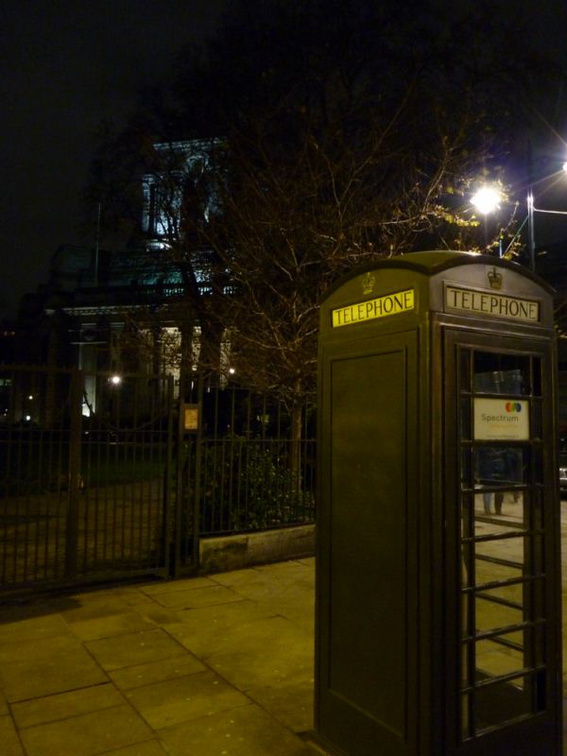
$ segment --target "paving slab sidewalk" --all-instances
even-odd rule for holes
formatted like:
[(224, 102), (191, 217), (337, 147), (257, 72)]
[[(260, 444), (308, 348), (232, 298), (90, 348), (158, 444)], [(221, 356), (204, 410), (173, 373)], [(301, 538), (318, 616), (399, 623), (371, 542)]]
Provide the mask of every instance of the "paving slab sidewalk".
[[(313, 722), (314, 559), (302, 559), (203, 577), (164, 582), (158, 581), (37, 598), (21, 604), (0, 606), (0, 753), (4, 756), (188, 756), (312, 756), (321, 752), (308, 740)], [(564, 658), (567, 662), (567, 632), (563, 633)], [(567, 570), (567, 548), (563, 548), (564, 570)]]
[(205, 577), (107, 588), (48, 597), (0, 608), (0, 739), (2, 756), (164, 756), (313, 756), (316, 752), (306, 739), (312, 727), (313, 679), (314, 559), (303, 559)]

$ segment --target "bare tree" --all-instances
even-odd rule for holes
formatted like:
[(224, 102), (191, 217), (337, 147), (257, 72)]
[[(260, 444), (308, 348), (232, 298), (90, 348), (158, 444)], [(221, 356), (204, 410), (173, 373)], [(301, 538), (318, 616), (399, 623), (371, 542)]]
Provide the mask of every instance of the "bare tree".
[[(362, 4), (348, 1), (298, 4), (249, 0), (235, 3), (235, 10), (203, 58), (188, 57), (178, 77), (179, 113), (194, 107), (202, 124), (206, 120), (223, 136), (223, 149), (217, 156), (215, 193), (221, 210), (205, 223), (187, 223), (200, 248), (211, 250), (211, 261), (217, 266), (218, 318), (231, 337), (233, 369), (243, 383), (275, 392), (287, 402), (292, 416), (292, 439), (299, 439), (302, 401), (314, 391), (319, 303), (326, 290), (348, 269), (392, 255), (425, 248), (478, 249), (477, 221), (463, 197), (481, 171), (497, 179), (501, 175), (506, 147), (506, 132), (520, 100), (519, 69), (509, 55), (497, 69), (492, 49), (472, 44), (466, 56), (454, 45), (450, 27), (423, 12), (423, 4)], [(513, 229), (496, 229), (493, 244), (503, 232), (513, 238)], [(460, 33), (469, 34), (468, 24), (459, 22)], [(513, 71), (515, 78), (515, 100), (510, 96)]]
[[(477, 223), (462, 200), (479, 168), (497, 177), (502, 168), (506, 129), (511, 125), (530, 79), (512, 44), (503, 57), (501, 42), (490, 45), (484, 34), (487, 8), (452, 24), (421, 2), (360, 3), (356, 0), (332, 0), (291, 3), (281, 0), (236, 0), (218, 33), (201, 52), (190, 51), (178, 62), (167, 85), (147, 96), (144, 128), (136, 131), (149, 173), (162, 176), (161, 203), (168, 206), (167, 249), (158, 252), (179, 271), (187, 322), (199, 322), (211, 347), (206, 362), (217, 370), (220, 330), (230, 331), (236, 373), (249, 384), (279, 392), (292, 409), (313, 390), (318, 306), (323, 294), (342, 272), (362, 263), (424, 247), (473, 248), (479, 244), (471, 233)], [(204, 134), (214, 140), (206, 180), (189, 182), (167, 153), (149, 149), (148, 144)], [(204, 212), (212, 193), (216, 199), (216, 212)], [(499, 26), (500, 40), (508, 39), (503, 25)]]

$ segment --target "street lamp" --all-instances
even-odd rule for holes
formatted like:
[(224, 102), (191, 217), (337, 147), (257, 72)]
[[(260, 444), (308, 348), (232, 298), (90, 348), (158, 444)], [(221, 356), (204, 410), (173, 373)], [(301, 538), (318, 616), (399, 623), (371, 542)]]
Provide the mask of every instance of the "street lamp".
[[(520, 227), (516, 235), (516, 237), (527, 220), (527, 243), (530, 269), (535, 273), (535, 233), (534, 214), (537, 213), (551, 215), (567, 215), (567, 211), (550, 210), (534, 207), (534, 195), (532, 182), (529, 183), (526, 200), (527, 210), (527, 217)], [(498, 188), (490, 185), (482, 185), (471, 198), (471, 204), (475, 207), (477, 211), (485, 216), (499, 209), (502, 196)], [(567, 174), (567, 161), (562, 166), (562, 172)], [(501, 248), (499, 253), (502, 254)]]
[[(487, 238), (486, 216), (500, 208), (500, 203), (502, 199), (502, 194), (496, 186), (486, 185), (482, 185), (471, 198), (471, 203), (479, 213), (485, 216), (485, 245), (487, 242)], [(500, 239), (499, 250), (499, 256), (502, 257), (502, 243)]]
[(488, 185), (482, 185), (475, 193), (471, 199), (471, 203), (481, 214), (486, 215), (498, 209), (502, 198), (501, 192), (495, 187)]

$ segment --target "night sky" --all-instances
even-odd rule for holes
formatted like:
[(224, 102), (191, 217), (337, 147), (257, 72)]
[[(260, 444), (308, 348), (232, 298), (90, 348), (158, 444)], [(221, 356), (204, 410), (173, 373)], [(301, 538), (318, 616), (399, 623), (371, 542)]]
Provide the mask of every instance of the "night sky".
[[(2, 269), (0, 280), (0, 317), (13, 314), (20, 296), (46, 280), (49, 258), (62, 243), (94, 243), (79, 230), (81, 196), (94, 146), (94, 133), (101, 121), (109, 118), (121, 125), (134, 106), (138, 89), (163, 77), (183, 45), (211, 33), (228, 0), (28, 0), (14, 0), (0, 9), (0, 168), (2, 179), (0, 186), (0, 242)], [(533, 39), (555, 53), (567, 70), (567, 2), (563, 0), (498, 0), (512, 12), (533, 14)], [(465, 6), (469, 0), (453, 1), (452, 9)], [(96, 226), (96, 208), (93, 208), (93, 230)]]
[[(138, 89), (162, 77), (183, 45), (212, 32), (226, 1), (222, 0), (35, 0), (14, 0), (0, 9), (0, 177), (0, 243), (2, 266), (0, 281), (0, 318), (12, 314), (20, 296), (46, 280), (49, 258), (61, 243), (93, 242), (83, 237), (79, 228), (80, 202), (94, 145), (94, 134), (102, 119), (112, 119), (121, 125), (135, 104)], [(96, 224), (96, 208), (93, 208), (93, 229)]]

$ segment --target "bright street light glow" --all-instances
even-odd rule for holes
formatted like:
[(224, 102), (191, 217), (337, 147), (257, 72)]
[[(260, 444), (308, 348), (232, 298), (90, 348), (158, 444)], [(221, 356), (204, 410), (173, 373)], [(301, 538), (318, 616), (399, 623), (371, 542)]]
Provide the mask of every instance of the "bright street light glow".
[(475, 193), (471, 199), (471, 202), (476, 209), (482, 214), (489, 214), (497, 209), (502, 198), (499, 190), (493, 187), (487, 186), (483, 186)]
[(120, 376), (118, 375), (114, 375), (108, 380), (114, 385), (118, 385), (120, 384), (122, 380)]

